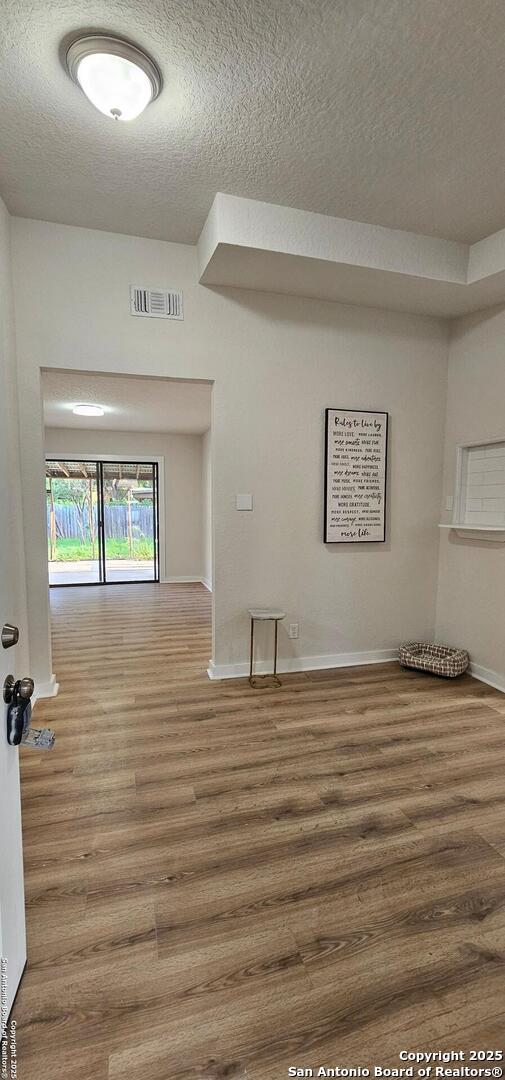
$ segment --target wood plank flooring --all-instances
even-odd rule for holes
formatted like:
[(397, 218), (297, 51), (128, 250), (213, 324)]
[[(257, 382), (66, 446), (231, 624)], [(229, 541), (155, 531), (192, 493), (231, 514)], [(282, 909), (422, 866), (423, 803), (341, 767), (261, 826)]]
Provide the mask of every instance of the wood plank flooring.
[(21, 752), (29, 961), (16, 1006), (20, 1080), (125, 1080), (144, 1076), (150, 1080), (281, 1080), (290, 1067), (399, 1065), (400, 1049), (505, 1049), (505, 696), (467, 677), (450, 682), (402, 670), (394, 664), (283, 676), (283, 688), (252, 690), (245, 680), (210, 684), (205, 673), (210, 650), (210, 597), (202, 585), (144, 585), (55, 590), (51, 594), (55, 667), (61, 686), (58, 698), (37, 704), (34, 723), (55, 728), (58, 738), (53, 753)]

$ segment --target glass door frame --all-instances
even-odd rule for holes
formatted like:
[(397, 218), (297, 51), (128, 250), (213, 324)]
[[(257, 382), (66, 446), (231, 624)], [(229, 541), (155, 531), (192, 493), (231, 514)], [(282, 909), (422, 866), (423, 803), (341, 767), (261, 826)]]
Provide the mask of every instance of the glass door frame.
[[(98, 543), (99, 581), (48, 584), (50, 588), (94, 587), (104, 585), (152, 584), (160, 582), (159, 520), (159, 462), (151, 460), (121, 457), (111, 458), (98, 458), (91, 455), (72, 457), (65, 455), (56, 456), (52, 455), (46, 455), (45, 462), (92, 462), (96, 465), (97, 473), (97, 512), (98, 528), (97, 533)], [(106, 543), (105, 528), (103, 474), (103, 465), (121, 466), (129, 464), (139, 464), (151, 466), (153, 473), (153, 546), (154, 576), (150, 578), (129, 579), (124, 581), (108, 581), (106, 570)]]

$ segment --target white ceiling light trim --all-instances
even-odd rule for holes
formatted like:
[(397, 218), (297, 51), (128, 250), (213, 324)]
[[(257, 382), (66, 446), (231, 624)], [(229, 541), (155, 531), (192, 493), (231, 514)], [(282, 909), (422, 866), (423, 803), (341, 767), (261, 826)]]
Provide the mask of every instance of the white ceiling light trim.
[(74, 40), (66, 52), (66, 65), (71, 78), (77, 83), (94, 106), (105, 115), (115, 120), (128, 121), (137, 118), (160, 93), (162, 84), (161, 73), (152, 59), (139, 48), (120, 38), (107, 35), (85, 35)]
[(103, 416), (105, 411), (102, 406), (94, 404), (83, 404), (77, 404), (72, 407), (72, 412), (76, 415), (95, 417)]

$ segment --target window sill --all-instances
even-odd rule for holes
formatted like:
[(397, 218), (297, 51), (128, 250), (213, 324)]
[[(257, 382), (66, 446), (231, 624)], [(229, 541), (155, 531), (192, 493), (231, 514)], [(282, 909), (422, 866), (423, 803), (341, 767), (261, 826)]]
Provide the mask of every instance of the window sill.
[(439, 524), (439, 528), (454, 531), (463, 538), (468, 539), (473, 539), (486, 540), (490, 542), (505, 542), (505, 526), (495, 525), (478, 525), (456, 524)]

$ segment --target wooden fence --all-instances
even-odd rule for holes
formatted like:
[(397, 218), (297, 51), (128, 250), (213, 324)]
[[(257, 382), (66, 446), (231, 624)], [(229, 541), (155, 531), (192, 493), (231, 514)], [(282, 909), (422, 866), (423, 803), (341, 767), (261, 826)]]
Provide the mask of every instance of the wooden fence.
[[(63, 539), (89, 540), (89, 515), (87, 506), (80, 512), (76, 506), (55, 503), (55, 514), (56, 537)], [(110, 539), (128, 539), (128, 506), (124, 504), (104, 505), (104, 517), (105, 535)], [(131, 518), (133, 539), (153, 539), (153, 507), (146, 505), (136, 505), (131, 503)], [(50, 535), (50, 508), (48, 504), (47, 511), (47, 521), (48, 535)], [(97, 519), (96, 506), (94, 509), (95, 535), (97, 527)]]

